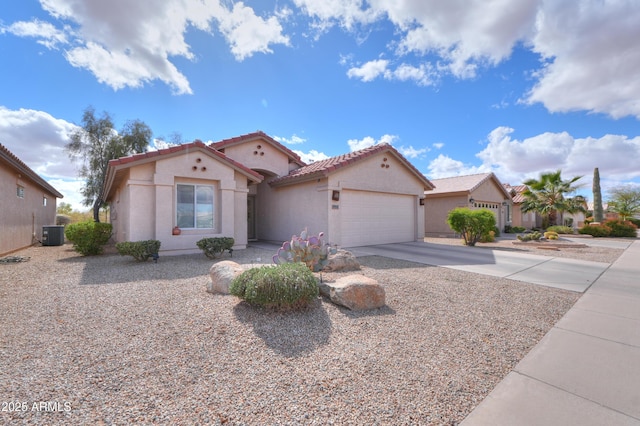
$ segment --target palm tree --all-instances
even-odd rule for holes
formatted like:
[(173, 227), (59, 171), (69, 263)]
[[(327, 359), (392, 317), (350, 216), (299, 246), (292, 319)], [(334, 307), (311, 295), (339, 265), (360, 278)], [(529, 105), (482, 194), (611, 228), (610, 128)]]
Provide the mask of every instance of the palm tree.
[(564, 197), (576, 191), (579, 187), (572, 185), (583, 176), (576, 176), (569, 180), (563, 181), (561, 177), (561, 170), (556, 171), (542, 174), (539, 180), (533, 179), (529, 179), (523, 183), (528, 187), (523, 193), (525, 199), (522, 205), (522, 211), (527, 212), (534, 211), (542, 215), (546, 225), (556, 225), (558, 216), (563, 212), (575, 213), (581, 211), (586, 211), (584, 204), (584, 198), (580, 196), (572, 197)]

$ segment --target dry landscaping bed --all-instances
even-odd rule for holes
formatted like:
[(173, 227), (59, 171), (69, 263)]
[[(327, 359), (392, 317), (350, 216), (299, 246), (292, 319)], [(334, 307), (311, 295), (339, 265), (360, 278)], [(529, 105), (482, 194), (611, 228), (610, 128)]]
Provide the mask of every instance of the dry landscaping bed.
[[(428, 424), (451, 425), (460, 422), (543, 336), (580, 296), (576, 293), (492, 277), (373, 256), (360, 259), (363, 273), (385, 285), (387, 307), (367, 312), (352, 312), (321, 299), (306, 312), (281, 314), (253, 309), (231, 296), (213, 295), (205, 291), (211, 261), (202, 255), (161, 257), (158, 263), (135, 263), (131, 258), (112, 255), (84, 258), (65, 247), (33, 247), (16, 254), (32, 258), (27, 262), (0, 264), (0, 359), (0, 401), (26, 402), (29, 409), (0, 413), (0, 423), (27, 424), (351, 424), (403, 425)], [(233, 260), (246, 265), (269, 261), (273, 253), (257, 249), (234, 251)], [(33, 404), (45, 401), (57, 410), (33, 411)], [(343, 274), (323, 274), (323, 279), (333, 280)]]

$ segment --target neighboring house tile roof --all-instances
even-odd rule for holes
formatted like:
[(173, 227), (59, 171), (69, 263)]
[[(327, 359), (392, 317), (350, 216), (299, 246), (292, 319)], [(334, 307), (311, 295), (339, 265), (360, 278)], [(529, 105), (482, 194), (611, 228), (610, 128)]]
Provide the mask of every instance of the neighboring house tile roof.
[(129, 156), (116, 159), (110, 160), (104, 187), (103, 198), (107, 199), (114, 182), (117, 178), (117, 171), (123, 169), (139, 164), (155, 161), (168, 156), (178, 155), (184, 151), (195, 150), (203, 151), (212, 156), (216, 157), (225, 162), (231, 167), (241, 172), (247, 176), (257, 182), (261, 182), (264, 178), (261, 174), (228, 157), (223, 153), (205, 144), (200, 139), (190, 143), (174, 146), (168, 148), (136, 154)]
[(435, 189), (427, 194), (427, 196), (433, 196), (457, 193), (470, 193), (489, 180), (494, 180), (496, 185), (501, 189), (505, 196), (505, 198), (512, 198), (509, 193), (500, 182), (494, 173), (484, 173), (480, 174), (477, 174), (436, 179), (430, 181), (435, 185)]
[(0, 143), (0, 160), (4, 160), (6, 162), (13, 168), (38, 185), (47, 192), (53, 195), (57, 198), (63, 198), (64, 196), (54, 188), (16, 156), (4, 146)]
[(504, 184), (505, 188), (509, 191), (513, 190), (515, 194), (513, 195), (512, 196), (512, 200), (514, 204), (518, 204), (524, 202), (525, 200), (523, 193), (527, 188), (527, 186), (526, 185), (522, 185), (512, 186), (508, 184)]
[(266, 141), (289, 157), (290, 162), (293, 162), (301, 167), (306, 166), (306, 164), (301, 160), (300, 156), (265, 133), (261, 131), (251, 133), (227, 139), (212, 143), (210, 146), (218, 150), (223, 152), (226, 147), (232, 146), (254, 140), (258, 139)]
[(275, 186), (302, 182), (321, 177), (325, 177), (337, 170), (351, 165), (366, 158), (382, 152), (388, 152), (393, 155), (401, 162), (422, 182), (426, 189), (433, 189), (433, 184), (407, 160), (394, 148), (388, 144), (378, 144), (367, 148), (315, 162), (295, 170), (291, 171), (288, 175), (277, 177), (268, 182), (269, 184)]

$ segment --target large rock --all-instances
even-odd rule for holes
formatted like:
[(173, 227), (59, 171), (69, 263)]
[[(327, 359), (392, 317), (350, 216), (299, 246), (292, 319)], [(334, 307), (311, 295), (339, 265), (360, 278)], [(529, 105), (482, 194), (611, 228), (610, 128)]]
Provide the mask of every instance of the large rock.
[(232, 261), (224, 260), (213, 264), (209, 272), (210, 280), (207, 284), (207, 292), (218, 294), (229, 294), (229, 287), (233, 279), (245, 271), (238, 263)]
[(351, 252), (341, 249), (334, 254), (328, 255), (328, 262), (324, 269), (326, 271), (330, 272), (343, 271), (347, 271), (360, 270), (360, 265), (355, 256)]
[(346, 307), (351, 310), (357, 311), (375, 309), (385, 305), (385, 290), (376, 280), (360, 275), (350, 275), (337, 279), (335, 283), (324, 283), (321, 287), (322, 293), (326, 295), (328, 289), (328, 296), (333, 303)]

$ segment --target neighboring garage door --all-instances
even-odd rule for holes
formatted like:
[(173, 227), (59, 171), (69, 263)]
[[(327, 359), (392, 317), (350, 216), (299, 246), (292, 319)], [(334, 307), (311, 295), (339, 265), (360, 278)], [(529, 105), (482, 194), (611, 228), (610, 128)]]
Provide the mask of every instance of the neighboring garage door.
[(415, 196), (363, 191), (343, 190), (340, 198), (341, 220), (341, 246), (350, 247), (400, 242), (415, 241), (415, 225), (416, 203)]

